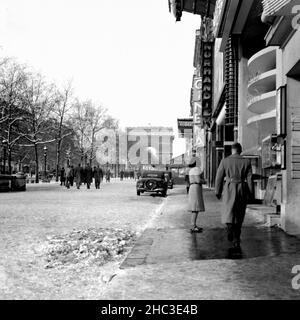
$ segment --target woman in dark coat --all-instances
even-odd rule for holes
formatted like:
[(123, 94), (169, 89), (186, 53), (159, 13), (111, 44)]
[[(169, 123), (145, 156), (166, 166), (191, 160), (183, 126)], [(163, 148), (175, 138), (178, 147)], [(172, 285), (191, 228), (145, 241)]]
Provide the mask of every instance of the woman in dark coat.
[(191, 232), (202, 232), (203, 229), (197, 226), (197, 220), (199, 212), (204, 212), (205, 210), (204, 202), (203, 197), (202, 184), (205, 183), (203, 176), (203, 172), (196, 166), (197, 164), (196, 158), (192, 158), (189, 164), (190, 169), (189, 174), (189, 182), (188, 205), (188, 211), (190, 211), (192, 215), (191, 218), (191, 226), (192, 224)]
[(101, 169), (98, 164), (97, 168), (95, 165), (94, 169), (93, 174), (95, 182), (95, 187), (96, 189), (100, 189), (100, 184), (103, 177), (103, 173)]
[(65, 176), (65, 171), (64, 167), (62, 167), (60, 173), (60, 178), (61, 186), (64, 185), (65, 185), (66, 175)]

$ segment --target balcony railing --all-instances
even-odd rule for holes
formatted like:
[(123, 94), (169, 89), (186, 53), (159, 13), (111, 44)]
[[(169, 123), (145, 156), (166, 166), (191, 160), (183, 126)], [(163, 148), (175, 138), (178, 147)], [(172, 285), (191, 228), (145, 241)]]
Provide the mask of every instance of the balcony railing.
[(289, 0), (264, 0), (262, 1), (263, 7), (263, 14), (266, 16), (274, 16), (279, 15), (280, 10), (293, 1)]

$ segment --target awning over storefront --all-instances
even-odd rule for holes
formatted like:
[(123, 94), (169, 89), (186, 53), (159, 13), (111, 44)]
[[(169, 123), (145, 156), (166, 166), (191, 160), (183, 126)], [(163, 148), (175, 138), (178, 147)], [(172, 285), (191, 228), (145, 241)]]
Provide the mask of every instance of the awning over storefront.
[(214, 13), (215, 8), (216, 0), (168, 0), (169, 4), (169, 8), (171, 12), (172, 11), (176, 18), (176, 22), (181, 20), (182, 13), (183, 11), (203, 16), (206, 16), (212, 18)]
[(179, 138), (191, 138), (193, 134), (193, 118), (180, 118), (182, 119), (177, 119), (178, 128)]

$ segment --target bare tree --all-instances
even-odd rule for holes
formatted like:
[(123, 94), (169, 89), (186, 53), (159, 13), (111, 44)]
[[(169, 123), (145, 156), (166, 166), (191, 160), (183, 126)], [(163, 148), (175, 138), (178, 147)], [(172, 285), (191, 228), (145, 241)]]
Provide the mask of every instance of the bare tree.
[(73, 113), (71, 117), (71, 121), (73, 125), (73, 129), (75, 134), (75, 138), (76, 138), (75, 144), (79, 150), (82, 164), (87, 154), (88, 146), (87, 134), (88, 130), (86, 112), (86, 107), (85, 102), (82, 102), (77, 99), (76, 100), (73, 107)]
[(70, 129), (65, 126), (65, 124), (68, 118), (69, 113), (73, 106), (73, 101), (72, 96), (73, 92), (72, 83), (69, 81), (61, 90), (57, 92), (58, 99), (58, 103), (56, 105), (54, 109), (54, 113), (57, 120), (57, 124), (56, 147), (56, 181), (58, 181), (59, 171), (59, 167), (61, 155), (61, 149), (63, 140), (72, 133)]
[(24, 136), (28, 143), (21, 146), (34, 147), (36, 183), (39, 183), (39, 151), (38, 146), (53, 142), (57, 139), (52, 136), (53, 132), (53, 119), (50, 117), (58, 101), (54, 85), (48, 85), (40, 74), (31, 74), (31, 75), (26, 84), (26, 90), (24, 96), (23, 103), (26, 110), (26, 114), (27, 132), (25, 132)]
[(24, 135), (18, 130), (18, 122), (23, 120), (22, 97), (24, 91), (24, 87), (27, 77), (26, 68), (11, 60), (7, 60), (0, 64), (0, 99), (1, 115), (0, 119), (1, 127), (0, 134), (1, 140), (5, 141), (8, 153), (8, 170), (10, 175), (12, 171), (11, 160), (12, 162), (12, 152), (13, 148)]
[(118, 125), (116, 120), (107, 114), (107, 109), (102, 106), (95, 106), (90, 102), (87, 106), (87, 113), (86, 111), (87, 116), (88, 130), (89, 152), (88, 150), (89, 156), (89, 162), (91, 166), (94, 159), (95, 159), (95, 155), (96, 149), (95, 147), (97, 134), (103, 129), (116, 129)]
[(89, 100), (82, 102), (78, 101), (75, 104), (73, 118), (73, 126), (77, 139), (78, 146), (81, 153), (81, 162), (88, 160), (91, 166), (95, 158), (96, 150), (96, 138), (98, 133), (103, 129), (110, 129), (119, 127), (117, 121), (107, 114), (107, 109), (100, 105), (96, 106), (91, 100)]

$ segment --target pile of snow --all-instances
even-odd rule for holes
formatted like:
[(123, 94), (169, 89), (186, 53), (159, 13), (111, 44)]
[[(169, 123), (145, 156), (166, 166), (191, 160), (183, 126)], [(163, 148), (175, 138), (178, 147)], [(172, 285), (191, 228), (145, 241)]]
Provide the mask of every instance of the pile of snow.
[(109, 261), (115, 260), (121, 257), (132, 246), (136, 236), (135, 232), (121, 229), (115, 229), (89, 228), (85, 230), (73, 230), (72, 233), (56, 236), (47, 237), (47, 243), (45, 248), (47, 264), (46, 263), (45, 268), (53, 268), (59, 266), (79, 263), (83, 263), (87, 265), (95, 264), (100, 266)]

